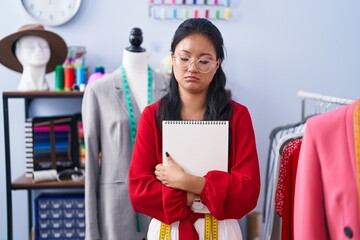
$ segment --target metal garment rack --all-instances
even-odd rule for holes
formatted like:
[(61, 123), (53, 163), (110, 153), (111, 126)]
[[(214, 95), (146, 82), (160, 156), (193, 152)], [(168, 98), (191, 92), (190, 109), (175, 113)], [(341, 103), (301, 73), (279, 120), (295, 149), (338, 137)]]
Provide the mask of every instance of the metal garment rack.
[(301, 115), (302, 119), (305, 119), (306, 105), (306, 100), (310, 100), (308, 99), (314, 100), (320, 102), (325, 102), (329, 104), (343, 105), (347, 105), (352, 103), (356, 100), (355, 99), (345, 98), (324, 95), (316, 93), (307, 92), (302, 90), (301, 90), (299, 91), (298, 92), (298, 96), (302, 98)]

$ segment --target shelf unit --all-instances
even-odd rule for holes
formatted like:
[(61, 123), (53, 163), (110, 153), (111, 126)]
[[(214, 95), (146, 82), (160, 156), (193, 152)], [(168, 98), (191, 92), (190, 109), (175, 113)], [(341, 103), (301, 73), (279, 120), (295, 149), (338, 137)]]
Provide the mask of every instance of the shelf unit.
[(3, 92), (2, 96), (3, 98), (4, 137), (5, 153), (6, 188), (7, 214), (7, 220), (8, 240), (13, 240), (13, 217), (12, 194), (12, 190), (26, 190), (28, 197), (28, 213), (29, 232), (30, 234), (33, 222), (32, 203), (32, 190), (41, 189), (76, 189), (80, 189), (84, 188), (84, 180), (78, 182), (70, 181), (57, 182), (57, 181), (34, 183), (31, 178), (25, 176), (25, 173), (17, 178), (13, 182), (11, 175), (11, 156), (9, 120), (9, 100), (14, 99), (24, 99), (25, 116), (28, 117), (31, 103), (34, 99), (48, 98), (57, 99), (82, 99), (84, 93), (80, 92), (68, 92), (46, 91), (31, 91), (27, 92)]

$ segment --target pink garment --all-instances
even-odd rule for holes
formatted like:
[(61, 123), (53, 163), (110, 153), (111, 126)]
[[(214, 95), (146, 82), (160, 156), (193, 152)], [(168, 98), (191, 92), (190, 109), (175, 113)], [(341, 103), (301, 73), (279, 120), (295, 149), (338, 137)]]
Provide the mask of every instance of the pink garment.
[(318, 239), (323, 240), (332, 239), (336, 240), (345, 239), (360, 239), (359, 201), (358, 195), (354, 139), (354, 120), (353, 115), (355, 106), (359, 101), (354, 103), (320, 115), (310, 118), (307, 122), (307, 126), (303, 138), (297, 170), (295, 198), (294, 221), (294, 239), (304, 240), (305, 239)]

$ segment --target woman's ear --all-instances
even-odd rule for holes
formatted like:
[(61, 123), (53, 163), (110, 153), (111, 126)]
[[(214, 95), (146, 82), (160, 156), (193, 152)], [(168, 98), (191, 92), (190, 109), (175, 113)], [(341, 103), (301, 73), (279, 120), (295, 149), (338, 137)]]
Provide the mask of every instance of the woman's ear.
[(222, 59), (218, 59), (216, 63), (216, 71), (218, 69), (222, 62)]

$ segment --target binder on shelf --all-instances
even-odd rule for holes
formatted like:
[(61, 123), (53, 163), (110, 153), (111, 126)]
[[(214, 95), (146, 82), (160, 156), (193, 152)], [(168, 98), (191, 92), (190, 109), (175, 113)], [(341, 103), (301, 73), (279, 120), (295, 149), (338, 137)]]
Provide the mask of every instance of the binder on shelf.
[[(162, 121), (163, 147), (162, 151), (163, 159), (163, 164), (167, 166), (166, 151), (173, 158), (176, 163), (184, 169), (184, 171), (197, 176), (204, 176), (209, 171), (213, 170), (228, 171), (229, 130), (229, 121), (194, 121), (191, 120), (187, 121)], [(192, 209), (195, 211), (205, 213), (209, 212), (205, 205), (205, 209), (199, 211)]]
[(78, 136), (79, 152), (79, 164), (80, 168), (84, 169), (85, 167), (85, 143), (84, 136), (83, 125), (81, 117), (81, 115), (80, 115), (77, 121), (77, 132)]
[(32, 177), (33, 171), (55, 169), (59, 171), (80, 166), (79, 159), (80, 154), (79, 139), (79, 122), (81, 122), (81, 114), (75, 114), (73, 115), (67, 115), (43, 117), (37, 117), (26, 119), (25, 124), (25, 146), (26, 168), (26, 176)]

